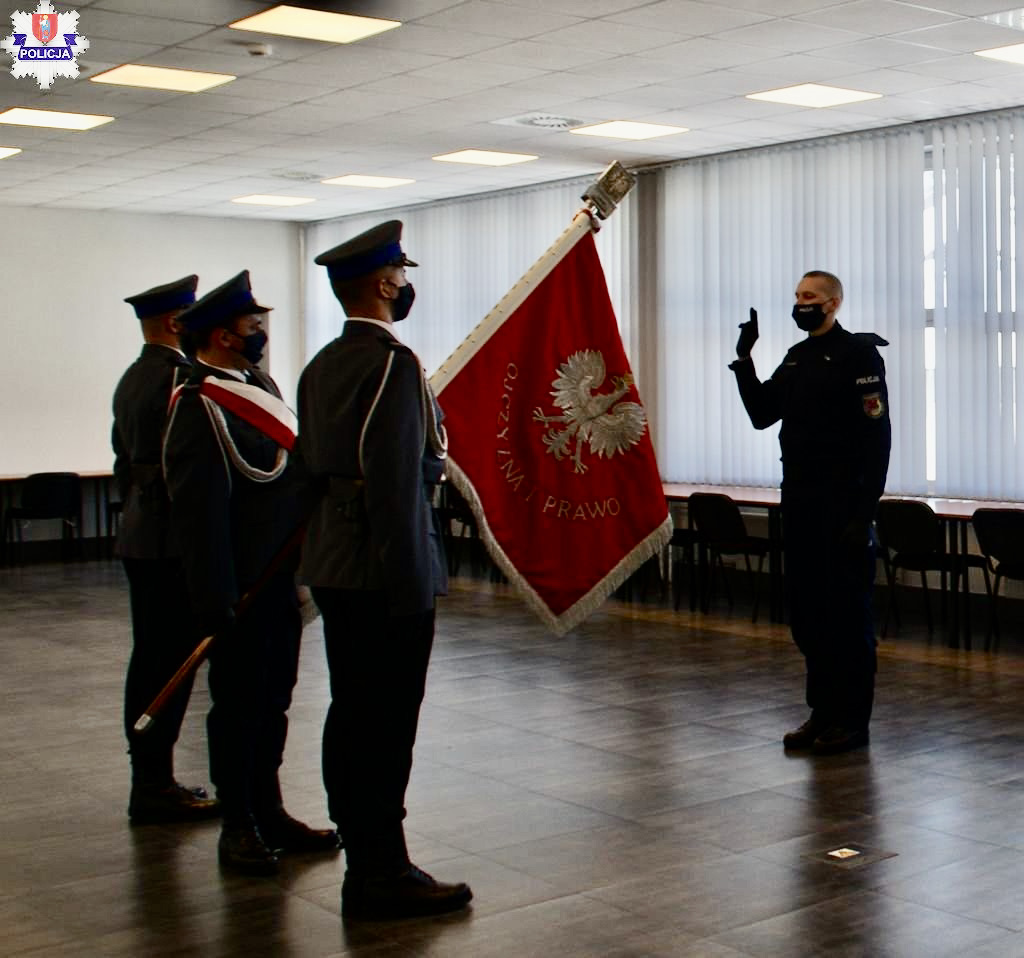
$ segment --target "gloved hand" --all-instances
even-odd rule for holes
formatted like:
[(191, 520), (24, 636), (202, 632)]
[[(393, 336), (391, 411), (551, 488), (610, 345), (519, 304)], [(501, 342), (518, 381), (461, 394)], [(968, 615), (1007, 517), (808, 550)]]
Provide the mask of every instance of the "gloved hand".
[(750, 307), (750, 320), (739, 324), (740, 334), (736, 346), (737, 357), (741, 359), (749, 358), (753, 347), (759, 337), (757, 310)]
[(856, 517), (849, 521), (841, 533), (839, 539), (839, 546), (852, 551), (859, 550), (866, 550), (869, 544), (871, 535), (871, 521)]

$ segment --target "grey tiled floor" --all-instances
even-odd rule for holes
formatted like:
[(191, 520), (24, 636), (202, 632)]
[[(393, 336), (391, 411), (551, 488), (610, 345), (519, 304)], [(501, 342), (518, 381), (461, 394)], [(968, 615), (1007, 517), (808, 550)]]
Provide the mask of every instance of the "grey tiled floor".
[[(476, 895), (471, 911), (440, 920), (344, 925), (337, 914), (343, 860), (289, 862), (275, 880), (222, 875), (215, 857), (217, 825), (129, 828), (125, 813), (129, 773), (120, 730), (121, 682), (129, 644), (126, 586), (117, 563), (91, 562), (0, 570), (0, 954), (38, 956), (434, 956), (574, 958), (585, 956), (962, 956), (1000, 958), (1024, 957), (1024, 659), (1010, 634), (999, 654), (953, 651), (909, 628), (882, 646), (878, 701), (870, 749), (828, 759), (785, 756), (778, 736), (803, 718), (801, 664), (782, 627), (749, 624), (743, 613), (691, 616), (655, 599), (634, 605), (611, 602), (573, 635), (554, 640), (502, 586), (461, 579), (443, 602), (409, 797), (409, 845), (416, 861), (440, 877), (469, 880)], [(327, 823), (319, 771), (319, 734), (326, 704), (326, 677), (318, 622), (307, 629), (283, 777), (288, 808), (316, 824)], [(206, 780), (203, 716), (209, 701), (199, 680), (178, 751), (178, 778), (195, 784)], [(855, 867), (827, 864), (821, 853), (850, 843), (866, 849), (868, 862)]]

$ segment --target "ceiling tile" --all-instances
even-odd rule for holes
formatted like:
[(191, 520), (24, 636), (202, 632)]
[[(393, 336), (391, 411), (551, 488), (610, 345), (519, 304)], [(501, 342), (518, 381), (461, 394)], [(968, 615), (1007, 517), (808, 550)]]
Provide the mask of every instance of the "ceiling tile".
[[(91, 41), (102, 38), (133, 43), (156, 44), (162, 47), (177, 44), (211, 31), (209, 23), (194, 23), (184, 19), (172, 19), (165, 16), (125, 15), (101, 10), (94, 7), (86, 14), (82, 14), (79, 21), (79, 30)], [(171, 8), (172, 4), (164, 4), (164, 12)]]
[(698, 2), (694, 0), (663, 0), (617, 15), (609, 16), (607, 20), (659, 32), (664, 31), (696, 36), (705, 35), (754, 24), (771, 19), (769, 15), (755, 11), (738, 9), (721, 4)]
[(532, 9), (484, 0), (468, 0), (460, 5), (418, 20), (419, 25), (449, 30), (455, 30), (513, 39), (525, 39), (542, 35), (568, 27), (578, 22), (578, 18), (556, 13), (550, 13), (545, 9)]
[[(216, 25), (251, 15), (254, 8), (249, 0), (173, 0), (173, 4), (175, 16), (197, 23)], [(96, 11), (104, 11), (134, 16), (145, 15), (158, 17), (167, 13), (169, 5), (168, 0), (96, 0), (89, 9), (89, 13), (81, 18), (80, 25), (86, 24)], [(72, 7), (82, 7), (81, 2), (71, 2)]]
[(690, 34), (664, 25), (659, 31), (608, 21), (590, 21), (552, 32), (545, 37), (545, 42), (552, 42), (563, 47), (578, 46), (590, 50), (595, 55), (619, 55), (635, 53), (662, 47), (676, 40), (688, 38)]
[(1015, 29), (974, 21), (960, 21), (956, 23), (908, 31), (900, 34), (899, 39), (909, 42), (956, 52), (966, 52), (1019, 43), (1024, 41), (1024, 33)]
[(817, 10), (795, 15), (794, 20), (822, 24), (833, 27), (878, 35), (886, 35), (943, 24), (958, 20), (963, 23), (956, 14), (935, 10), (925, 6), (893, 0), (855, 0), (821, 10)]
[(718, 38), (731, 42), (762, 47), (787, 52), (811, 51), (854, 42), (864, 37), (864, 33), (834, 28), (791, 20), (773, 20), (718, 33)]

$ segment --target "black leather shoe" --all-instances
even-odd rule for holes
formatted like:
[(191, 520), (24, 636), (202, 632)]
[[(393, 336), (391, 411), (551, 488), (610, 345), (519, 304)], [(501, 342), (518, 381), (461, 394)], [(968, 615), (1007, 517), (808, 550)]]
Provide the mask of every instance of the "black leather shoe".
[(466, 883), (451, 884), (440, 882), (414, 865), (410, 865), (406, 871), (392, 878), (378, 879), (354, 878), (347, 872), (342, 889), (342, 914), (347, 918), (383, 920), (435, 915), (455, 911), (464, 907), (472, 900), (472, 892)]
[(335, 829), (314, 829), (290, 816), (283, 810), (269, 817), (260, 817), (258, 827), (265, 844), (277, 854), (299, 854), (337, 852), (341, 846), (340, 837)]
[(826, 730), (827, 725), (812, 714), (810, 718), (796, 729), (784, 734), (783, 743), (785, 750), (802, 750), (811, 749), (819, 734)]
[(188, 788), (177, 783), (166, 786), (160, 786), (136, 783), (132, 787), (128, 812), (132, 825), (196, 821), (217, 817), (221, 814), (220, 803), (215, 799), (210, 799), (203, 788)]
[(835, 725), (823, 730), (815, 739), (812, 746), (812, 753), (818, 755), (826, 755), (837, 754), (865, 746), (869, 743), (869, 732), (867, 727), (848, 727)]
[(218, 858), (221, 865), (243, 873), (255, 875), (271, 875), (277, 873), (279, 860), (272, 850), (268, 848), (255, 824), (250, 822), (223, 825), (218, 844)]

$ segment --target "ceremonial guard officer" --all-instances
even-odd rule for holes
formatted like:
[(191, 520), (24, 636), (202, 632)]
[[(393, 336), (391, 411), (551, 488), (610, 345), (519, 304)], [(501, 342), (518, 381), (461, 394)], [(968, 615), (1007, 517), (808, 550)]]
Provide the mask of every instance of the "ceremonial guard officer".
[(342, 891), (342, 914), (357, 918), (392, 918), (448, 912), (465, 906), (473, 896), (467, 885), (438, 882), (410, 862), (404, 836), (405, 796), (434, 630), (435, 597), (447, 588), (442, 548), (431, 503), (434, 488), (442, 478), (445, 450), (439, 411), (416, 356), (395, 337), (393, 325), (407, 316), (415, 296), (404, 267), (415, 266), (401, 251), (401, 222), (389, 221), (317, 257), (316, 263), (327, 267), (332, 287), (348, 318), (340, 336), (322, 349), (306, 368), (299, 382), (300, 444), (311, 478), (326, 492), (314, 512), (304, 545), (303, 572), (322, 614), (332, 697), (323, 737), (323, 770), (330, 816), (339, 827), (346, 852), (347, 870)]
[(808, 749), (823, 755), (867, 745), (875, 684), (876, 644), (870, 598), (875, 574), (875, 546), (872, 523), (885, 483), (890, 451), (891, 433), (884, 363), (876, 347), (888, 344), (874, 333), (848, 333), (835, 319), (844, 297), (840, 279), (825, 271), (810, 271), (798, 282), (792, 316), (807, 338), (793, 346), (769, 380), (759, 382), (750, 353), (758, 335), (756, 311), (741, 327), (734, 370), (743, 403), (755, 427), (761, 430), (781, 420), (780, 441), (783, 467), (782, 498), (785, 574), (793, 639), (805, 657), (808, 721), (782, 738), (786, 750)]
[[(298, 549), (280, 561), (281, 553), (308, 512), (301, 473), (290, 455), (296, 422), (270, 377), (254, 368), (268, 340), (261, 321), (268, 308), (255, 302), (246, 270), (200, 299), (179, 317), (196, 358), (193, 373), (172, 404), (164, 446), (164, 465), (172, 506), (172, 528), (182, 546), (189, 597), (204, 635), (218, 634), (211, 653), (209, 678), (212, 706), (208, 720), (211, 777), (222, 805), (224, 820), (218, 850), (221, 863), (260, 875), (275, 872), (279, 853), (333, 851), (339, 847), (334, 829), (315, 830), (289, 816), (283, 807), (278, 775), (287, 734), (287, 714), (297, 674), (301, 628), (294, 578)], [(253, 592), (248, 610), (236, 618), (233, 607), (248, 590)]]
[(160, 464), (163, 431), (172, 390), (188, 376), (190, 365), (179, 346), (179, 314), (194, 302), (198, 276), (192, 275), (126, 298), (140, 322), (144, 343), (140, 356), (123, 375), (114, 392), (112, 442), (115, 455), (114, 475), (123, 506), (117, 546), (129, 583), (133, 644), (125, 682), (124, 719), (133, 776), (128, 813), (133, 825), (207, 818), (219, 814), (218, 804), (200, 788), (185, 788), (174, 779), (173, 751), (189, 700), (192, 681), (183, 682), (165, 708), (160, 723), (144, 736), (136, 733), (132, 726), (199, 641), (188, 605), (180, 600), (184, 585), (180, 556), (169, 537), (169, 502)]

